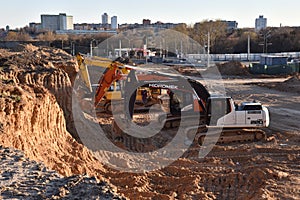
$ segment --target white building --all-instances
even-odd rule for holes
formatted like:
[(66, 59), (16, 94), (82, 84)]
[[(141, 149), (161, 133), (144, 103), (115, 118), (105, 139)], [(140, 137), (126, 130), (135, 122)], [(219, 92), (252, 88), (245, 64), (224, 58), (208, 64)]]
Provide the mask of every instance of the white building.
[(67, 16), (67, 20), (66, 18), (67, 22), (67, 30), (74, 30), (73, 16)]
[(263, 15), (260, 15), (259, 18), (256, 18), (255, 23), (255, 30), (258, 31), (259, 31), (266, 28), (267, 26), (267, 18), (264, 18)]
[(59, 15), (41, 15), (41, 25), (42, 29), (45, 29), (50, 31), (63, 30), (73, 30), (73, 16), (68, 16), (64, 13), (60, 13)]
[(111, 19), (111, 29), (115, 30), (118, 29), (117, 16), (113, 16)]

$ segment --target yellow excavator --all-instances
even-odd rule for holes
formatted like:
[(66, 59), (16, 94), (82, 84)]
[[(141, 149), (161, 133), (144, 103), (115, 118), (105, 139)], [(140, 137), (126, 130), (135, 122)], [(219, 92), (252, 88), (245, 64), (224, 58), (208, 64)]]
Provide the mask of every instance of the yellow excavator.
[[(122, 88), (124, 84), (123, 81), (134, 67), (128, 65), (128, 60), (123, 58), (119, 58), (114, 61), (105, 58), (95, 57), (86, 57), (80, 54), (77, 54), (76, 57), (78, 65), (79, 65), (80, 73), (84, 83), (88, 89), (90, 93), (95, 93), (94, 98), (94, 105), (97, 110), (104, 110), (105, 112), (110, 114), (112, 112), (112, 108), (111, 101), (120, 101), (122, 98)], [(157, 102), (157, 97), (160, 93), (160, 90), (156, 89), (155, 88), (151, 89), (147, 87), (139, 87), (137, 91), (136, 98), (136, 104), (138, 108), (143, 109), (146, 107), (150, 106)], [(100, 78), (98, 84), (91, 84), (91, 82), (88, 70), (88, 66), (93, 66), (100, 67), (105, 69)]]

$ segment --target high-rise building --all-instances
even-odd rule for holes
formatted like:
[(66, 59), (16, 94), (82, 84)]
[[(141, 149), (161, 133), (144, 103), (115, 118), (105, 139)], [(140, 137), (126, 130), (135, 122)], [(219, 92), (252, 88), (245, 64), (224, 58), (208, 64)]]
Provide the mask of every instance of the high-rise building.
[(113, 16), (111, 19), (111, 29), (115, 29), (113, 30), (118, 29), (117, 16)]
[(267, 18), (264, 18), (263, 15), (260, 15), (259, 18), (256, 18), (255, 23), (255, 30), (258, 31), (259, 31), (266, 28), (267, 26)]
[(109, 23), (108, 21), (108, 17), (109, 18), (107, 13), (104, 13), (102, 16), (102, 24), (105, 25)]
[(67, 16), (66, 21), (67, 19), (67, 30), (74, 30), (73, 16)]
[(68, 16), (64, 13), (60, 13), (59, 15), (41, 15), (41, 21), (42, 29), (45, 29), (50, 31), (63, 30), (73, 30), (73, 18), (72, 16)]

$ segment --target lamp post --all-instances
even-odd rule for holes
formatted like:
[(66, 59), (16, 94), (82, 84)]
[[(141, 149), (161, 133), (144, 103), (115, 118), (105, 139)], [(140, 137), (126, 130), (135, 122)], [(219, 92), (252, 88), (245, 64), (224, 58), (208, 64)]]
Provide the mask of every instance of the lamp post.
[(93, 41), (95, 41), (95, 39), (92, 39), (90, 43), (90, 55), (92, 58), (93, 54)]

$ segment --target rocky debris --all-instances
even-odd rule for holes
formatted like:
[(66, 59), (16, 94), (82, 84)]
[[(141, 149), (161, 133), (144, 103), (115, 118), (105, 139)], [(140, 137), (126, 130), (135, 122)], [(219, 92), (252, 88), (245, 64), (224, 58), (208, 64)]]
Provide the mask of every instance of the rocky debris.
[(83, 175), (76, 175), (68, 177), (64, 177), (56, 172), (48, 170), (43, 164), (30, 160), (24, 156), (22, 152), (17, 150), (0, 146), (0, 158), (1, 162), (0, 171), (0, 188), (1, 186), (0, 198), (7, 199), (25, 199), (29, 200), (38, 199), (92, 199), (110, 200), (112, 199), (119, 200), (126, 199), (119, 195), (105, 182), (99, 182), (94, 178)]

